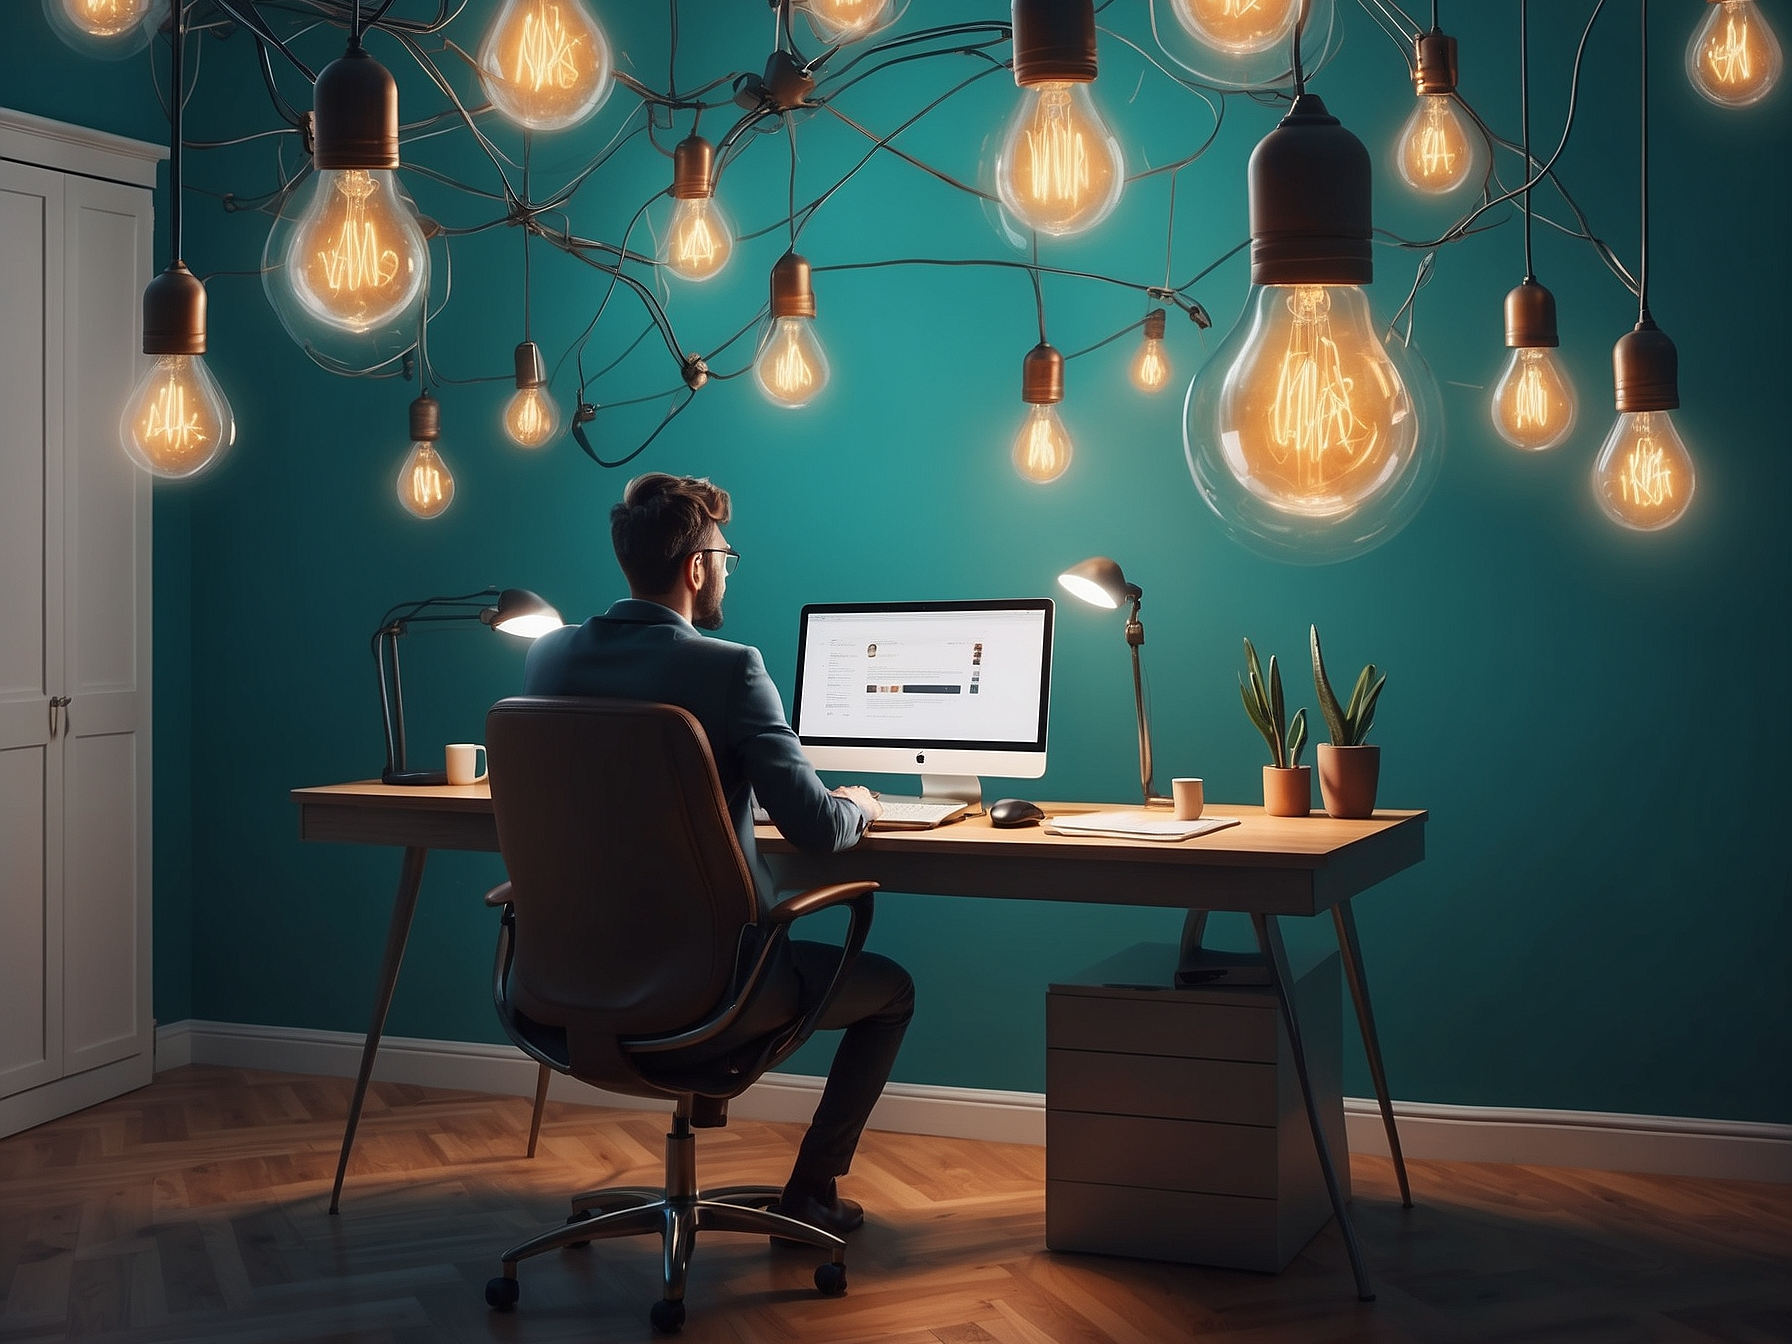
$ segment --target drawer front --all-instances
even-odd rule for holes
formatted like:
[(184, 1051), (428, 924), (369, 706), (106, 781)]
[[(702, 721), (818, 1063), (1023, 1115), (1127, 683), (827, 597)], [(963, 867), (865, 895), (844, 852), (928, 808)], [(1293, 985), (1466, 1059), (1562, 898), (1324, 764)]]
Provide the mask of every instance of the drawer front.
[(1049, 1047), (1140, 1054), (1273, 1063), (1278, 1056), (1278, 1016), (1272, 996), (1263, 1008), (1150, 999), (1122, 999), (1054, 993), (1047, 995), (1047, 1043)]
[(1267, 1200), (1090, 1184), (1048, 1178), (1046, 1189), (1046, 1245), (1054, 1252), (1082, 1252), (1278, 1273), (1287, 1264), (1278, 1247), (1278, 1217), (1275, 1202)]
[(1220, 1194), (1272, 1200), (1278, 1195), (1278, 1129), (1047, 1110), (1046, 1167), (1048, 1180), (1063, 1180), (1193, 1193)]
[(1278, 1120), (1277, 1068), (1274, 1064), (1127, 1054), (1051, 1048), (1047, 1051), (1046, 1102), (1048, 1109), (1216, 1122), (1237, 1125), (1274, 1126)]

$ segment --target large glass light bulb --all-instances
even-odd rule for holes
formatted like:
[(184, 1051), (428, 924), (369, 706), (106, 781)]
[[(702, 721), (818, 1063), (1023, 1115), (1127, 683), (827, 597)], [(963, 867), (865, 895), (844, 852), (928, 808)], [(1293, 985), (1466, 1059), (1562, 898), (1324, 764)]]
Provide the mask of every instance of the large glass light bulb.
[(419, 440), (414, 442), (397, 476), (396, 485), (399, 501), (407, 511), (419, 518), (432, 519), (444, 512), (452, 501), (455, 491), (455, 482), (446, 464), (431, 441)]
[(1281, 46), (1286, 42), (1301, 11), (1301, 0), (1172, 0), (1172, 8), (1182, 28), (1198, 41), (1217, 51), (1231, 55), (1253, 54)]
[(660, 243), (658, 259), (676, 275), (690, 281), (704, 281), (720, 273), (731, 256), (734, 245), (733, 232), (725, 216), (711, 196), (677, 200), (669, 225)]
[(755, 359), (755, 376), (764, 394), (775, 404), (795, 409), (807, 405), (826, 387), (830, 373), (827, 357), (814, 331), (813, 319), (794, 316), (773, 318), (768, 324)]
[(1361, 554), (1391, 536), (1411, 518), (1435, 479), (1441, 455), (1437, 449), (1438, 397), (1435, 382), (1414, 349), (1378, 338), (1364, 291), (1349, 285), (1257, 285), (1238, 322), (1190, 385), (1185, 408), (1185, 447), (1192, 475), (1205, 500), (1241, 543), (1270, 556), (1299, 563), (1325, 563)]
[(428, 245), (409, 204), (398, 191), (392, 170), (342, 169), (317, 171), (287, 247), (285, 275), (305, 314), (317, 322), (344, 332), (358, 334), (397, 323), (422, 300), (428, 276)]
[(1142, 392), (1153, 393), (1161, 391), (1168, 383), (1173, 371), (1161, 338), (1145, 336), (1131, 364), (1130, 372), (1133, 385)]
[(120, 436), (123, 449), (137, 465), (156, 476), (175, 479), (195, 476), (215, 465), (235, 441), (235, 424), (232, 409), (201, 355), (158, 355), (131, 391), (120, 419)]
[(1423, 193), (1437, 195), (1452, 192), (1470, 181), (1480, 165), (1480, 137), (1466, 126), (1450, 95), (1422, 94), (1399, 134), (1398, 169), (1407, 186)]
[(1594, 492), (1602, 509), (1614, 522), (1636, 531), (1655, 531), (1674, 524), (1683, 516), (1693, 497), (1696, 483), (1691, 456), (1667, 411), (1620, 413), (1601, 447), (1593, 472)]
[(812, 28), (824, 43), (841, 44), (859, 40), (885, 25), (891, 15), (894, 0), (799, 0), (799, 7), (806, 11)]
[(135, 53), (146, 45), (155, 31), (160, 17), (167, 12), (167, 0), (43, 0), (43, 7), (50, 24), (69, 45), (87, 55), (108, 59), (118, 59)]
[(1784, 63), (1780, 45), (1755, 0), (1721, 0), (1707, 5), (1707, 16), (1691, 37), (1686, 50), (1687, 74), (1696, 90), (1707, 99), (1721, 106), (1738, 107), (1750, 105), (1765, 97), (1776, 84)]
[(1054, 81), (1021, 89), (1021, 101), (1006, 127), (996, 163), (997, 190), (1001, 202), (1023, 227), (1056, 237), (1083, 233), (1105, 219), (1117, 205), (1124, 187), (1124, 160), (1120, 146), (1095, 107), (1087, 83)]
[(533, 449), (548, 443), (558, 431), (560, 422), (559, 410), (545, 386), (529, 386), (518, 389), (507, 404), (503, 419), (506, 433), (520, 447)]
[(1517, 347), (1513, 351), (1495, 387), (1491, 405), (1494, 426), (1503, 439), (1512, 446), (1529, 451), (1541, 451), (1560, 445), (1573, 430), (1577, 414), (1577, 397), (1557, 350), (1547, 347)]
[(1054, 404), (1035, 404), (1030, 406), (1013, 444), (1012, 457), (1015, 468), (1024, 479), (1036, 483), (1046, 483), (1058, 479), (1068, 468), (1074, 455), (1074, 446)]
[(120, 36), (129, 32), (147, 16), (155, 0), (57, 0), (70, 20), (85, 32), (95, 37), (108, 38)]
[(532, 130), (551, 131), (575, 126), (593, 114), (607, 98), (613, 87), (613, 68), (609, 42), (581, 0), (506, 0), (479, 48), (477, 64), (480, 79), (494, 106), (511, 121)]

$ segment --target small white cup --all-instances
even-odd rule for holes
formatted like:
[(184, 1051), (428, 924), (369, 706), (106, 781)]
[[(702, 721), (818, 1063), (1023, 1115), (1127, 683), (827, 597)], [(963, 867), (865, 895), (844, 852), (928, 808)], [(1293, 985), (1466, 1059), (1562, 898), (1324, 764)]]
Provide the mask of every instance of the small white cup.
[(1200, 778), (1177, 778), (1172, 780), (1173, 816), (1179, 820), (1194, 820), (1201, 817), (1204, 807), (1204, 781)]
[(447, 744), (445, 749), (446, 759), (446, 772), (449, 783), (453, 785), (467, 785), (485, 782), (486, 773), (477, 769), (486, 750), (483, 744), (465, 743)]

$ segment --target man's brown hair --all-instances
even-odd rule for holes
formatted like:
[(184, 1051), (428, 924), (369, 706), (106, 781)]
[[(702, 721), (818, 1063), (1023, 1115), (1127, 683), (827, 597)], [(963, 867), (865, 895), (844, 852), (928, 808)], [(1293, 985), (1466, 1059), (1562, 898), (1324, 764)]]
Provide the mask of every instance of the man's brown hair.
[(652, 473), (632, 479), (610, 514), (612, 541), (616, 556), (633, 592), (645, 595), (664, 594), (675, 585), (682, 560), (708, 544), (712, 528), (730, 521), (730, 496), (707, 479)]

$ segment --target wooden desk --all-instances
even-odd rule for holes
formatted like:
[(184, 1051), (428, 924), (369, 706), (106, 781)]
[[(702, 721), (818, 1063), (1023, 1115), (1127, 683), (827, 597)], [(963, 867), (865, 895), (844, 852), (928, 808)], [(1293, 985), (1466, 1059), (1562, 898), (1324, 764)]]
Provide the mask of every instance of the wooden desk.
[[(1248, 913), (1276, 984), (1315, 1144), (1362, 1299), (1373, 1297), (1310, 1086), (1293, 1003), (1291, 974), (1278, 920), (1331, 912), (1405, 1206), (1411, 1199), (1370, 1004), (1350, 899), (1423, 858), (1425, 812), (1383, 811), (1367, 821), (1269, 818), (1260, 809), (1218, 805), (1208, 815), (1239, 817), (1240, 825), (1178, 843), (1049, 836), (1036, 827), (997, 831), (982, 816), (930, 831), (873, 832), (852, 850), (826, 855), (799, 852), (769, 825), (757, 829), (758, 843), (782, 888), (803, 888), (844, 880), (876, 880), (886, 891), (1168, 908), (1187, 910), (1196, 928), (1209, 910)], [(368, 782), (294, 790), (302, 839), (397, 846), (405, 849), (370, 1026), (345, 1132), (330, 1208), (336, 1210), (358, 1119), (408, 935), (428, 848), (497, 851), (497, 837), (486, 785), (399, 788)], [(1046, 804), (1047, 813), (1103, 810), (1092, 804)]]

